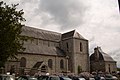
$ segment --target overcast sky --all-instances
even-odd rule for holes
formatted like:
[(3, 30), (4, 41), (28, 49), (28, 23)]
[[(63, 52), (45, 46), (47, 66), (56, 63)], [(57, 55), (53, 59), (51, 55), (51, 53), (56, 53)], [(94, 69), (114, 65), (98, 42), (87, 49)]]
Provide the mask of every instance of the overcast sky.
[(76, 29), (82, 36), (89, 40), (89, 46), (90, 54), (93, 53), (94, 49), (96, 46), (100, 46), (104, 52), (108, 53), (109, 55), (113, 57), (113, 59), (117, 61), (117, 65), (120, 67), (120, 25), (120, 15), (118, 10), (118, 4), (117, 0), (3, 0), (10, 4), (12, 3), (17, 4), (15, 3), (19, 3), (18, 9), (23, 9), (25, 13), (24, 16), (26, 19), (25, 25), (42, 29), (58, 32), (62, 33)]

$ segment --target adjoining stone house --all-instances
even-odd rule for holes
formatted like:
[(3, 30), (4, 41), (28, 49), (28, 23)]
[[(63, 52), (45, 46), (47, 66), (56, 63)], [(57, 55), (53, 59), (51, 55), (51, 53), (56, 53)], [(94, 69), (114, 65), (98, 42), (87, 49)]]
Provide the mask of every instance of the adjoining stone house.
[(18, 73), (29, 73), (33, 74), (37, 72), (41, 73), (42, 72), (49, 72), (50, 74), (55, 73), (69, 72), (78, 74), (78, 66), (80, 66), (83, 72), (84, 71), (89, 71), (89, 59), (88, 44), (88, 40), (87, 40), (83, 37), (77, 32), (75, 30), (65, 33), (62, 34), (60, 33), (50, 31), (34, 28), (25, 26), (25, 27), (22, 28), (22, 35), (29, 37), (28, 41), (26, 43), (25, 41), (24, 47), (27, 49), (23, 52), (19, 52), (17, 58), (19, 59), (15, 60), (13, 59), (6, 62), (5, 68), (5, 72), (12, 70), (13, 72)]
[(117, 70), (116, 61), (112, 60), (114, 59), (106, 53), (104, 53), (100, 47), (96, 47), (95, 49), (94, 47), (94, 52), (90, 57), (90, 68), (91, 72), (98, 71), (106, 72), (110, 73), (118, 71)]

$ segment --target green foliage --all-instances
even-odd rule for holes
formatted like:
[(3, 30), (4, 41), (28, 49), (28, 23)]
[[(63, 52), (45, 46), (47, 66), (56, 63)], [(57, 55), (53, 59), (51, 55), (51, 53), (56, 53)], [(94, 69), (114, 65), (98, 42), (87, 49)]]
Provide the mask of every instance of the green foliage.
[(23, 10), (19, 10), (19, 12), (16, 7), (19, 5), (17, 4), (8, 5), (2, 1), (0, 1), (0, 67), (4, 66), (5, 62), (9, 59), (7, 58), (15, 58), (15, 57), (19, 51), (23, 51), (25, 48), (23, 47), (24, 41), (25, 40), (26, 40), (25, 36), (22, 36), (20, 35), (22, 31), (21, 30), (24, 25), (20, 22), (24, 22), (25, 20), (26, 19), (22, 17), (24, 13)]
[(78, 74), (82, 72), (82, 70), (81, 66), (78, 65)]
[(117, 71), (120, 71), (120, 68), (117, 68)]

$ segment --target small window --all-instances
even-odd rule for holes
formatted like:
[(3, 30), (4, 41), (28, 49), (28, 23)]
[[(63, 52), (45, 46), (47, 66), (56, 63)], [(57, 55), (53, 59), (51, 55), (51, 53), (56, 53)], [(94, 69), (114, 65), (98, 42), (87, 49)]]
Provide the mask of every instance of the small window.
[(48, 47), (50, 47), (50, 42), (48, 40)]
[(62, 58), (60, 61), (60, 68), (63, 69), (64, 69), (64, 62)]
[(43, 45), (43, 41), (41, 40), (39, 40), (39, 44), (42, 45)]
[(53, 62), (51, 58), (50, 60), (49, 58), (48, 63), (49, 68), (53, 69), (52, 68), (52, 66)]
[(80, 49), (81, 53), (83, 50), (83, 46), (81, 42), (80, 43)]
[(36, 45), (38, 45), (38, 39), (34, 40), (36, 41)]
[(68, 42), (66, 43), (67, 51), (69, 51), (69, 47)]
[(110, 65), (109, 63), (108, 66), (109, 72), (111, 72)]
[(33, 42), (34, 44), (34, 38), (30, 38), (32, 44)]

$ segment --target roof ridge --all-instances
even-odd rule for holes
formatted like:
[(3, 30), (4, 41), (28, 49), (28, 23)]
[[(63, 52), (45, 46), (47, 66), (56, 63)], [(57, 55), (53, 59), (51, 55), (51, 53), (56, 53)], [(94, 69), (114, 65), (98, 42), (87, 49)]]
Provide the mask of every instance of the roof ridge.
[(25, 27), (37, 30), (39, 31), (40, 30), (44, 32), (45, 31), (46, 32), (48, 32), (60, 34), (62, 33), (51, 31), (48, 30), (37, 28), (29, 26), (24, 26), (23, 29)]

